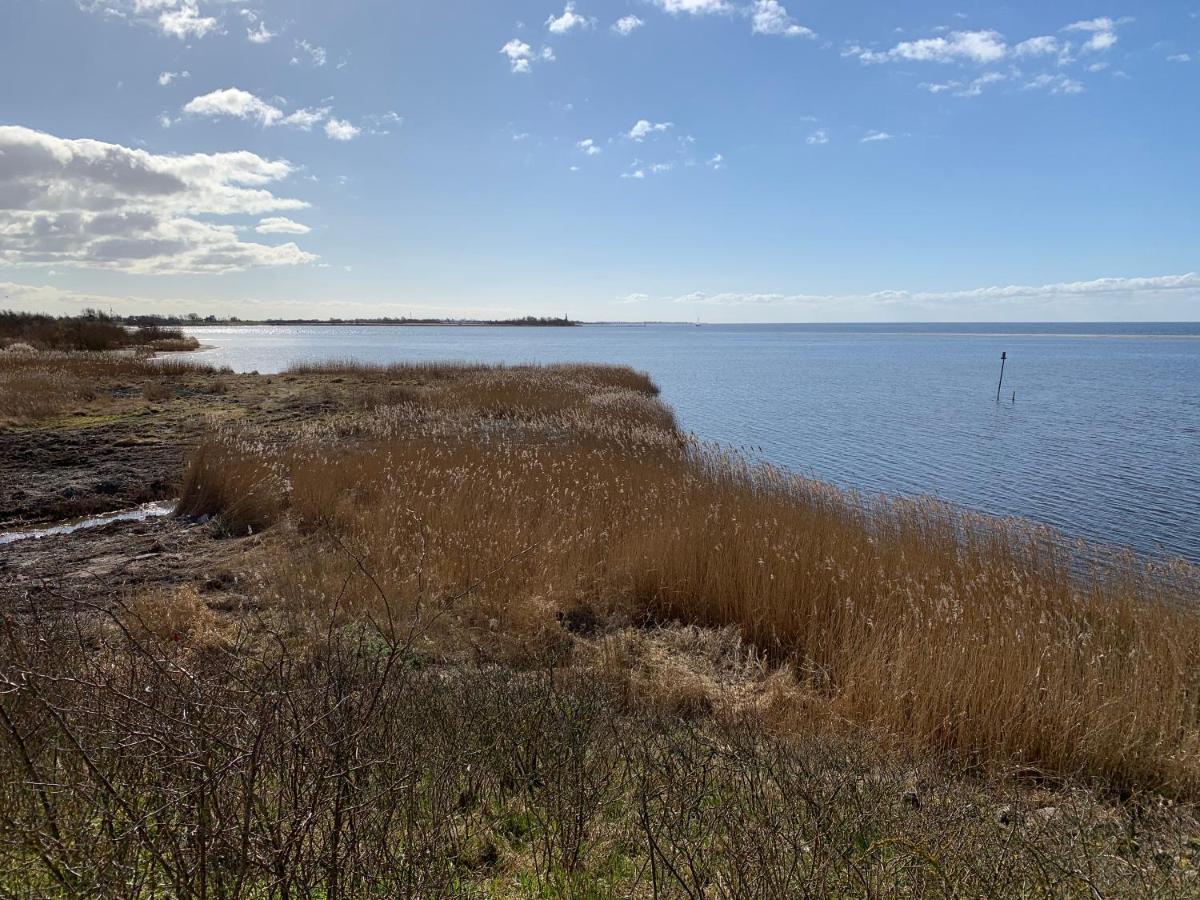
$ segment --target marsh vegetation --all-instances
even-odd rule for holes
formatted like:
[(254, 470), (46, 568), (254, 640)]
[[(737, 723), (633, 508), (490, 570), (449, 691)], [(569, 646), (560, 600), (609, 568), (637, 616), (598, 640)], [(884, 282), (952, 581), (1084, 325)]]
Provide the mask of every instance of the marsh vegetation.
[(254, 535), (252, 556), (236, 559), (236, 600), (223, 578), (150, 591), (103, 591), (54, 617), (14, 602), (0, 641), (0, 851), (6, 892), (201, 897), (316, 896), (649, 896), (1191, 894), (1200, 831), (1193, 804), (1200, 781), (1200, 622), (1194, 569), (1072, 548), (1040, 528), (970, 515), (932, 501), (861, 497), (746, 461), (684, 435), (644, 374), (613, 367), (364, 366), (334, 362), (275, 376), (288, 408), (259, 403), (210, 423), (188, 456), (179, 515), (204, 520), (214, 542)]

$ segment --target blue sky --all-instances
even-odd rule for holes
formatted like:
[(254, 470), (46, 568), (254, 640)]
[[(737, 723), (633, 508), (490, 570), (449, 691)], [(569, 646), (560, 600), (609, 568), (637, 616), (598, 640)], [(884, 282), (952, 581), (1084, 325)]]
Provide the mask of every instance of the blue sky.
[(827, 0), (592, 0), (385, 2), (381, 0), (0, 0), (0, 306), (69, 311), (94, 303), (119, 310), (289, 316), (566, 314), (587, 319), (750, 321), (1198, 319), (1200, 301), (1200, 2), (838, 2)]

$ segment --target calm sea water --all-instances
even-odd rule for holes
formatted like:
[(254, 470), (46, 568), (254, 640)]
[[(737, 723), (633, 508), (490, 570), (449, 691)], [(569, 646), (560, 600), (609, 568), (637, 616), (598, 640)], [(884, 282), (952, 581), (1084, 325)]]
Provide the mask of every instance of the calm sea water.
[[(498, 362), (596, 361), (628, 364), (651, 373), (685, 429), (803, 474), (866, 491), (932, 495), (996, 515), (1025, 517), (1054, 526), (1072, 536), (1200, 562), (1200, 325), (953, 325), (594, 326), (544, 329), (451, 327), (216, 327), (190, 331), (213, 348), (201, 358), (240, 371), (279, 372), (293, 362), (340, 358), (377, 362), (439, 360)], [(1002, 404), (995, 403), (1001, 351), (1008, 353)]]

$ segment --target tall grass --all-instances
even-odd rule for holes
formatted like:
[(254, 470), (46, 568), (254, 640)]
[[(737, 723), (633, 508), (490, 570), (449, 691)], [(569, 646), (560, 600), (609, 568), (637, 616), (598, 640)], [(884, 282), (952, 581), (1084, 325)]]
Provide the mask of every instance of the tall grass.
[[(221, 514), (235, 533), (285, 521), (313, 538), (281, 561), (271, 577), (278, 600), (296, 615), (371, 621), (386, 632), (417, 615), (432, 595), (457, 598), (444, 613), (467, 644), (498, 632), (533, 647), (557, 633), (556, 615), (583, 607), (624, 616), (737, 626), (764, 651), (795, 669), (804, 688), (835, 716), (879, 727), (903, 741), (971, 762), (997, 761), (1098, 778), (1113, 787), (1190, 794), (1200, 788), (1200, 624), (1194, 605), (1200, 579), (1185, 565), (1150, 565), (1131, 557), (1076, 555), (1045, 530), (971, 515), (935, 502), (864, 498), (680, 439), (670, 415), (636, 374), (587, 368), (439, 370), (429, 368), (365, 372), (365, 379), (408, 378), (421, 383), (421, 398), (307, 431), (285, 446), (238, 431), (215, 435), (196, 452), (187, 476), (181, 510)], [(319, 370), (352, 377), (349, 366)]]
[(89, 353), (65, 352), (29, 352), (9, 350), (0, 352), (0, 417), (25, 422), (54, 416), (96, 399), (114, 380), (125, 379), (157, 383), (157, 380), (213, 372), (210, 367), (174, 360), (156, 360), (139, 356), (121, 356), (103, 352)]

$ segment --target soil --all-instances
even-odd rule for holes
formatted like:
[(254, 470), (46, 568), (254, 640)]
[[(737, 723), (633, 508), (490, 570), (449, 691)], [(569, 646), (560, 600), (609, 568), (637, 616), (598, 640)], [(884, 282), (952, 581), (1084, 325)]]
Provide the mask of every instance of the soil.
[[(167, 399), (148, 401), (139, 383), (100, 384), (97, 400), (67, 415), (34, 422), (0, 423), (0, 533), (29, 530), (81, 517), (125, 510), (149, 502), (177, 498), (190, 449), (214, 423), (246, 422), (262, 428), (285, 431), (339, 409), (352, 387), (325, 376), (256, 376), (214, 372), (183, 375), (171, 381)], [(259, 543), (260, 537), (232, 539), (205, 525), (169, 516), (145, 521), (120, 522), (63, 535), (0, 544), (0, 616), (23, 610), (34, 613), (105, 604), (141, 590), (195, 584), (212, 607), (238, 602), (235, 573), (244, 568), (242, 556)]]
[(0, 545), (0, 613), (20, 616), (83, 611), (102, 607), (122, 597), (146, 591), (195, 584), (211, 607), (232, 607), (242, 602), (237, 571), (245, 554), (260, 545), (259, 537), (225, 538), (207, 526), (170, 516), (139, 522), (121, 522), (67, 534)]

